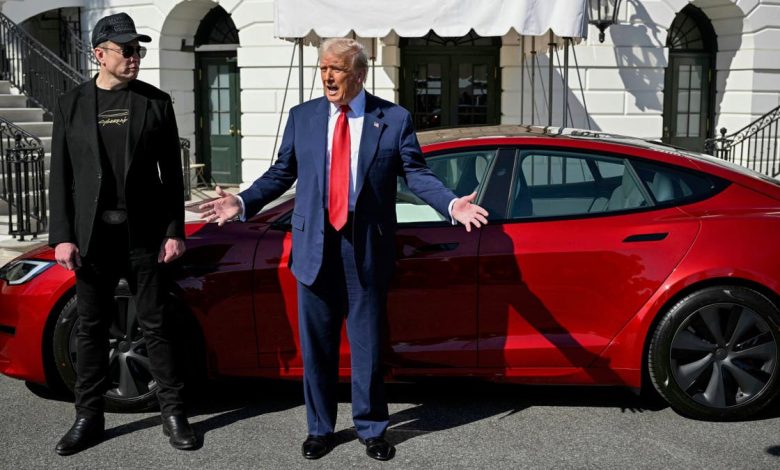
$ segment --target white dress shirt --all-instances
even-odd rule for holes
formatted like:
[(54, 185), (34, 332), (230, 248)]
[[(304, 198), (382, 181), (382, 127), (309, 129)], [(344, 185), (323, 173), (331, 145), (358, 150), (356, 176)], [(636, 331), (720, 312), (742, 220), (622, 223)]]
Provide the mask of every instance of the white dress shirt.
[[(348, 211), (354, 211), (356, 199), (356, 179), (360, 145), (364, 120), (366, 99), (364, 90), (361, 90), (356, 97), (351, 100), (348, 105), (351, 108), (347, 115), (350, 134), (350, 157), (349, 202)], [(329, 201), (329, 179), (332, 154), (333, 135), (337, 121), (341, 113), (341, 107), (331, 102), (329, 105), (329, 112), (327, 142), (327, 155), (325, 173), (327, 175), (325, 183), (325, 201)]]
[[(350, 175), (349, 198), (349, 211), (354, 211), (357, 196), (356, 191), (356, 178), (358, 166), (359, 152), (364, 120), (366, 100), (365, 90), (361, 90), (348, 104), (350, 110), (347, 115), (350, 134)], [(329, 201), (329, 181), (333, 136), (337, 120), (341, 112), (340, 106), (330, 102), (329, 109), (327, 140), (327, 150), (325, 174), (325, 202)], [(239, 216), (241, 221), (246, 221), (245, 206), (243, 199), (237, 195), (241, 208)], [(452, 216), (452, 209), (456, 199), (454, 199), (449, 203), (448, 210), (452, 225), (458, 224)]]

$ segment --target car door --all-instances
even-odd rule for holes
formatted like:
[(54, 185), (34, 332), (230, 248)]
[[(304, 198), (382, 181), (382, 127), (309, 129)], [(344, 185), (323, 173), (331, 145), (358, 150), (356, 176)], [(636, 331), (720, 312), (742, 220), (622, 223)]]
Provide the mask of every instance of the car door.
[(674, 171), (636, 165), (621, 157), (573, 152), (522, 149), (497, 164), (514, 170), (504, 223), (493, 223), (482, 229), (479, 257), (479, 363), (480, 367), (543, 368), (586, 367), (595, 363), (600, 352), (659, 287), (682, 258), (697, 234), (698, 222), (675, 207), (674, 198), (661, 193), (666, 191), (653, 184), (657, 173), (676, 175)]
[[(433, 369), (457, 367), (477, 367), (477, 283), (479, 230), (466, 231), (462, 225), (455, 226), (410, 192), (400, 177), (396, 209), (398, 220), (396, 243), (397, 269), (390, 288), (388, 302), (388, 322), (392, 352), (389, 358), (391, 365), (400, 368), (397, 373), (429, 373)], [(477, 148), (450, 151), (427, 157), (427, 163), (450, 190), (460, 197), (477, 191), (479, 197), (497, 154), (496, 148)]]
[[(475, 367), (477, 363), (477, 261), (479, 234), (476, 230), (469, 233), (461, 226), (455, 226), (414, 195), (399, 176), (396, 207), (398, 218), (396, 237), (397, 265), (388, 296), (388, 338), (385, 359), (400, 373), (427, 373), (434, 369), (457, 367)], [(264, 235), (257, 248), (253, 283), (255, 297), (255, 327), (258, 338), (258, 363), (261, 368), (278, 368), (281, 376), (299, 374), (302, 366), (298, 336), (296, 283), (288, 267), (291, 244), (288, 214), (279, 217)], [(480, 149), (445, 152), (428, 159), (428, 164), (444, 183), (459, 196), (481, 189), (497, 153), (496, 149)], [(346, 328), (342, 328), (340, 366), (345, 374), (350, 362)]]

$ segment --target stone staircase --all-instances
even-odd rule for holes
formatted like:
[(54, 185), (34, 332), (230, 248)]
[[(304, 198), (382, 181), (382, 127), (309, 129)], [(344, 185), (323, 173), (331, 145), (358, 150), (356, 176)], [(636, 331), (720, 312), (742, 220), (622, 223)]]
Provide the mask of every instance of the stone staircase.
[[(0, 116), (10, 121), (39, 138), (43, 144), (45, 150), (46, 186), (47, 188), (49, 175), (52, 127), (52, 122), (43, 121), (45, 112), (41, 109), (28, 107), (28, 101), (26, 96), (21, 94), (7, 81), (0, 81)], [(20, 242), (8, 234), (8, 216), (9, 210), (7, 202), (0, 199), (0, 249), (4, 245), (12, 244), (17, 245), (28, 245), (28, 242)], [(32, 239), (30, 243), (39, 243), (46, 240), (46, 233), (40, 233), (36, 239)], [(26, 241), (32, 237), (25, 237)]]

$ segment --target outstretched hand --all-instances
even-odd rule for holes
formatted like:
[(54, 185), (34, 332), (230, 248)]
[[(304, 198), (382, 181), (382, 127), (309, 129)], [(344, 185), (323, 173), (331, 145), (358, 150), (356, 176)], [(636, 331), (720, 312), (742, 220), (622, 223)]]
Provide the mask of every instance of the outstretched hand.
[(487, 224), (487, 220), (488, 212), (480, 206), (472, 203), (476, 198), (477, 193), (473, 192), (472, 194), (458, 198), (454, 203), (452, 207), (452, 217), (465, 226), (467, 232), (471, 232), (471, 225), (477, 228)]
[(240, 215), (241, 209), (241, 205), (237, 196), (231, 193), (225, 191), (217, 185), (216, 190), (218, 198), (200, 205), (199, 209), (204, 212), (199, 217), (207, 222), (216, 222), (221, 227), (224, 223), (235, 218)]

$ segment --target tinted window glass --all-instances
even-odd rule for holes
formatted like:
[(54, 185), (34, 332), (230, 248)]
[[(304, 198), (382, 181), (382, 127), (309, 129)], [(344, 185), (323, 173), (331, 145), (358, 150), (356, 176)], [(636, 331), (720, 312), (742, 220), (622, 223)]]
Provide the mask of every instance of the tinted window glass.
[(619, 211), (651, 205), (645, 193), (638, 183), (632, 169), (628, 167), (623, 159), (569, 154), (554, 152), (526, 152), (519, 155), (520, 163), (512, 193), (510, 208), (510, 218), (573, 216), (586, 214)]
[(700, 199), (716, 192), (721, 185), (719, 181), (707, 175), (699, 173), (641, 161), (632, 161), (631, 163), (639, 177), (646, 186), (658, 204), (683, 201), (696, 199)]
[(534, 155), (529, 158), (522, 158), (522, 170), (527, 182), (528, 186), (538, 186), (560, 184), (567, 184), (588, 181), (593, 181), (593, 176), (591, 171), (587, 167), (584, 159), (555, 155)]
[[(489, 167), (496, 155), (496, 149), (491, 150), (478, 150), (434, 156), (427, 159), (428, 165), (444, 184), (458, 196), (468, 195), (475, 191), (480, 192), (485, 182)], [(396, 210), (399, 223), (408, 222), (428, 222), (445, 220), (445, 218), (412, 193), (403, 178), (399, 176), (396, 203)]]

